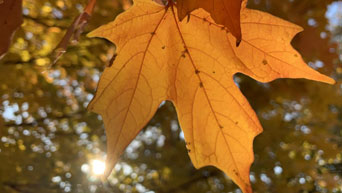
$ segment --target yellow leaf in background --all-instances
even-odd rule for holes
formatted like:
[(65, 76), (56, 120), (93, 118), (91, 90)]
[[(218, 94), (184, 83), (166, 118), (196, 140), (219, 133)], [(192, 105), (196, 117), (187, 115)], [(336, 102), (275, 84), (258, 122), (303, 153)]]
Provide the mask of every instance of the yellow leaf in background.
[(241, 188), (244, 193), (252, 192), (249, 177), (250, 167), (254, 159), (253, 152), (253, 138), (263, 130), (255, 113), (232, 79), (235, 74), (241, 72), (261, 82), (268, 82), (278, 78), (304, 78), (329, 83), (335, 83), (332, 79), (313, 70), (304, 63), (299, 53), (292, 48), (290, 42), (294, 35), (301, 31), (300, 27), (263, 12), (243, 8), (241, 15), (242, 41), (239, 47), (235, 47), (235, 38), (223, 26), (216, 24), (204, 10), (197, 10), (191, 13), (191, 18), (189, 22), (185, 21), (180, 22), (177, 18), (177, 11), (173, 4), (164, 7), (150, 0), (135, 0), (133, 7), (120, 15), (114, 21), (91, 32), (90, 36), (104, 37), (117, 45), (117, 55), (113, 65), (105, 69), (99, 83), (96, 95), (89, 105), (89, 109), (102, 115), (105, 124), (107, 137), (107, 163), (106, 176), (110, 173), (122, 152), (154, 115), (162, 101), (169, 100), (175, 105), (192, 162), (196, 168), (211, 165), (215, 166), (224, 171)]

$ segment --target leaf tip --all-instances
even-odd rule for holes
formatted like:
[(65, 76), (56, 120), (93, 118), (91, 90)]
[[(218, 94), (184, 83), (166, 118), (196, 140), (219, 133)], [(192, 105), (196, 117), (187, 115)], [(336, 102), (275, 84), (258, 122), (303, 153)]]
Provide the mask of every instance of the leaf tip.
[(252, 188), (250, 184), (246, 184), (246, 187), (243, 189), (242, 189), (244, 193), (253, 193), (253, 192)]
[(319, 73), (319, 75), (313, 78), (314, 77), (311, 77), (307, 78), (307, 79), (316, 81), (321, 82), (332, 85), (336, 84), (336, 81), (334, 79), (327, 76)]
[(86, 35), (89, 39), (90, 38), (96, 37), (97, 32), (96, 34), (97, 29), (96, 31), (96, 29), (90, 32)]
[(117, 162), (112, 160), (114, 159), (110, 157), (107, 157), (105, 167), (105, 169), (104, 173), (102, 177), (103, 179), (107, 179), (111, 173), (116, 163)]
[(308, 79), (317, 81), (325, 83), (332, 85), (333, 85), (337, 82), (332, 78), (330, 77), (320, 73), (317, 71), (314, 72), (318, 73), (318, 77), (317, 75), (314, 77), (312, 77), (308, 78)]
[(104, 25), (101, 26), (93, 30), (86, 35), (88, 38), (99, 37), (103, 37), (101, 35), (103, 34), (101, 33), (103, 30), (103, 26), (106, 26)]
[(326, 83), (332, 85), (336, 84), (336, 81), (333, 79), (329, 77), (328, 77), (323, 81)]
[(240, 47), (239, 46), (241, 42), (241, 39), (237, 39), (236, 42), (236, 47)]

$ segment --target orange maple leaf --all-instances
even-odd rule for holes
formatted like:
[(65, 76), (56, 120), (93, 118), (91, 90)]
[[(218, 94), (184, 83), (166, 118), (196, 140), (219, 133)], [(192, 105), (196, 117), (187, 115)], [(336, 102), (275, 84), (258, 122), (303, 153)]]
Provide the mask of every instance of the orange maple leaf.
[(90, 36), (104, 37), (117, 45), (117, 56), (112, 66), (105, 69), (99, 83), (96, 95), (89, 105), (89, 109), (102, 115), (105, 124), (107, 136), (107, 166), (106, 175), (108, 175), (124, 150), (153, 116), (163, 100), (170, 100), (175, 105), (192, 162), (196, 168), (211, 165), (215, 166), (222, 170), (233, 179), (245, 193), (252, 192), (249, 177), (250, 166), (254, 160), (253, 151), (253, 138), (263, 130), (254, 111), (233, 81), (234, 74), (241, 72), (261, 82), (268, 82), (278, 78), (304, 78), (334, 84), (334, 80), (315, 71), (306, 65), (298, 52), (293, 49), (290, 42), (294, 35), (301, 31), (300, 27), (263, 12), (243, 8), (241, 15), (242, 41), (240, 47), (235, 47), (235, 38), (221, 25), (216, 24), (204, 10), (197, 10), (191, 13), (191, 20), (180, 22), (177, 18), (177, 9), (172, 4), (165, 7), (150, 0), (134, 0), (134, 6), (117, 17), (114, 21), (91, 32)]
[(245, 8), (247, 0), (177, 0), (177, 4), (178, 14), (179, 19), (182, 20), (194, 10), (200, 8), (202, 8), (209, 12), (216, 23), (224, 25), (237, 39), (237, 45), (241, 40), (240, 12), (241, 8)]

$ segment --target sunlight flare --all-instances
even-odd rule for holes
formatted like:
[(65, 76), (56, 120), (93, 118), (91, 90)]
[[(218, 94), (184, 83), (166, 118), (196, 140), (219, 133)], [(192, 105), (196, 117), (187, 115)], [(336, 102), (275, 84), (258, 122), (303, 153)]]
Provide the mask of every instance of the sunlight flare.
[(91, 170), (93, 174), (98, 176), (99, 175), (103, 175), (105, 170), (105, 162), (100, 160), (92, 160), (91, 163)]

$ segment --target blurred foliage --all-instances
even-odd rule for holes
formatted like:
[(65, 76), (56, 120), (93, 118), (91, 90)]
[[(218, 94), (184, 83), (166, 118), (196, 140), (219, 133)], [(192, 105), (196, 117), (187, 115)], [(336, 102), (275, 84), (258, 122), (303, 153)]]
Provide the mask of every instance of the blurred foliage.
[[(115, 52), (115, 46), (104, 40), (87, 38), (85, 34), (99, 26), (114, 19), (116, 15), (128, 8), (130, 4), (129, 0), (113, 1), (98, 1), (93, 15), (84, 33), (77, 44), (70, 45), (67, 51), (54, 67), (49, 68), (51, 53), (73, 20), (83, 9), (88, 0), (24, 0), (24, 24), (17, 32), (9, 52), (0, 62), (0, 173), (0, 193), (33, 192), (55, 193), (60, 192), (140, 192), (173, 193), (194, 192), (199, 193), (240, 192), (228, 177), (213, 167), (208, 167), (198, 170), (194, 169), (188, 157), (183, 137), (173, 105), (168, 102), (162, 105), (155, 116), (127, 149), (107, 182), (102, 183), (89, 169), (91, 160), (104, 159), (106, 137), (101, 119), (98, 115), (86, 112), (86, 106), (93, 96), (101, 72)], [(330, 0), (291, 0), (287, 1), (267, 0), (250, 0), (248, 7), (265, 11), (303, 26), (305, 31), (296, 36), (293, 44), (302, 54), (305, 60), (314, 68), (336, 80), (337, 84), (332, 86), (306, 80), (277, 80), (267, 84), (261, 84), (241, 74), (236, 75), (235, 79), (257, 113), (265, 131), (255, 139), (255, 162), (251, 169), (251, 178), (255, 192), (262, 193), (270, 192), (287, 193), (342, 192), (342, 15), (342, 2)]]

